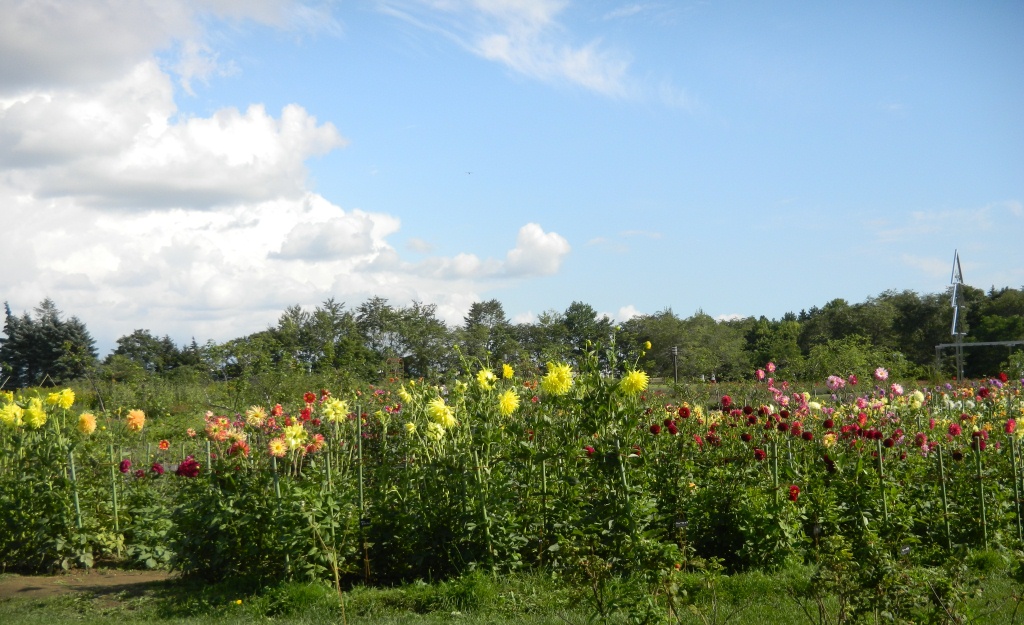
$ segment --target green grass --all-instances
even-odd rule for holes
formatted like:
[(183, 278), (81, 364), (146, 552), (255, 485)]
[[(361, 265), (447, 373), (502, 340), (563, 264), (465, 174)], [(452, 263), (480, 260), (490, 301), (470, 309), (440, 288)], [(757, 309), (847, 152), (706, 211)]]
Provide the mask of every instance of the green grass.
[[(10, 625), (51, 625), (55, 623), (116, 624), (191, 624), (278, 623), (304, 625), (342, 622), (342, 609), (334, 589), (325, 584), (291, 582), (261, 588), (241, 582), (214, 584), (174, 580), (147, 584), (143, 592), (116, 595), (79, 592), (43, 599), (0, 599), (0, 622)], [(438, 584), (415, 583), (397, 588), (353, 588), (345, 592), (345, 620), (352, 625), (425, 625), (445, 623), (510, 625), (527, 623), (571, 625), (588, 623), (593, 615), (587, 589), (570, 587), (541, 574), (523, 574), (494, 579), (478, 573)], [(736, 625), (780, 625), (812, 623), (786, 590), (791, 579), (808, 574), (807, 569), (792, 569), (775, 574), (749, 573), (722, 577), (715, 597), (694, 585), (697, 612), (682, 611), (678, 623), (728, 623)], [(990, 570), (977, 572), (982, 578), (981, 591), (970, 600), (972, 622), (981, 625), (1007, 625), (1011, 621), (1020, 588), (1001, 567), (993, 566)], [(627, 615), (622, 611), (612, 614), (609, 623), (628, 623)], [(1017, 622), (1024, 623), (1024, 614), (1017, 614)]]

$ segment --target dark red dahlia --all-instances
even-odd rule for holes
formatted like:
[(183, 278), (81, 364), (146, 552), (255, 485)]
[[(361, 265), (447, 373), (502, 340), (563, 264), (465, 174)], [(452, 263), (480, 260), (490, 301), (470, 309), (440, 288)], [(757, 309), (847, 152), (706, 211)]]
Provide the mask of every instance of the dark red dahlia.
[(199, 475), (200, 466), (193, 456), (189, 456), (179, 464), (177, 470), (175, 471), (176, 475), (183, 477), (195, 478)]
[(797, 485), (790, 485), (789, 490), (789, 501), (795, 502), (799, 499), (800, 489)]

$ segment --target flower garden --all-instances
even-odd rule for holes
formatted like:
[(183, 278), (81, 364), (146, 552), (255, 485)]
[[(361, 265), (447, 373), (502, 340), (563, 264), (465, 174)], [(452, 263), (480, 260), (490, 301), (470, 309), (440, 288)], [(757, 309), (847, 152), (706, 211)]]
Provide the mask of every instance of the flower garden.
[(386, 585), (415, 580), (444, 580), (475, 571), (492, 574), (539, 569), (595, 589), (622, 577), (639, 579), (650, 605), (662, 611), (678, 597), (672, 576), (694, 570), (751, 571), (814, 564), (820, 585), (844, 601), (843, 578), (877, 589), (879, 596), (848, 597), (853, 612), (891, 601), (902, 570), (946, 571), (950, 562), (976, 550), (1013, 551), (1023, 544), (1021, 438), (1024, 434), (1024, 381), (1000, 377), (968, 383), (903, 387), (879, 367), (871, 380), (834, 375), (808, 391), (790, 384), (769, 364), (746, 383), (727, 387), (707, 384), (655, 388), (645, 373), (629, 366), (603, 367), (592, 353), (577, 368), (553, 361), (531, 376), (504, 365), (464, 364), (464, 374), (443, 387), (409, 379), (380, 387), (312, 389), (292, 401), (195, 415), (195, 425), (165, 438), (150, 437), (155, 418), (129, 406), (104, 412), (80, 406), (73, 390), (5, 392), (0, 399), (0, 559), (7, 571), (40, 572), (101, 565), (174, 569), (198, 579), (322, 579), (340, 586), (355, 583)]

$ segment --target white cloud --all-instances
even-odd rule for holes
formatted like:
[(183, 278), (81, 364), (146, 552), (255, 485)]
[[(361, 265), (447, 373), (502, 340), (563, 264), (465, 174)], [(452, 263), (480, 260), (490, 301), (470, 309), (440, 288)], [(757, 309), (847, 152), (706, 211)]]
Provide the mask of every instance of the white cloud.
[(730, 314), (721, 314), (714, 317), (716, 321), (721, 322), (742, 320), (747, 316), (736, 313), (732, 313)]
[(527, 311), (513, 315), (510, 319), (511, 323), (516, 324), (532, 324), (536, 323), (538, 316), (532, 311)]
[[(287, 29), (314, 31), (318, 6), (282, 1), (218, 0), (210, 3), (97, 1), (20, 3), (0, 23), (0, 206), (4, 206), (5, 242), (0, 248), (0, 289), (15, 310), (29, 310), (46, 296), (83, 320), (103, 347), (111, 347), (115, 338), (141, 326), (183, 341), (189, 338), (225, 340), (264, 328), (290, 304), (314, 305), (329, 297), (356, 303), (376, 294), (404, 303), (414, 299), (437, 304), (439, 317), (457, 323), (480, 294), (496, 284), (556, 272), (570, 247), (566, 239), (535, 224), (524, 225), (505, 259), (481, 259), (470, 252), (406, 262), (388, 240), (402, 227), (397, 216), (341, 207), (308, 189), (305, 160), (346, 145), (333, 123), (321, 123), (298, 104), (286, 105), (277, 116), (256, 103), (243, 110), (223, 108), (203, 117), (178, 114), (171, 66), (186, 86), (220, 75), (225, 66), (204, 40), (201, 24), (204, 15), (253, 20)], [(179, 63), (161, 64), (153, 54), (178, 45)], [(412, 236), (408, 244), (420, 254), (431, 253), (424, 241)]]
[(321, 124), (298, 105), (286, 105), (278, 119), (271, 116), (259, 105), (251, 105), (244, 113), (234, 109), (221, 109), (208, 118), (175, 118), (176, 108), (169, 79), (153, 61), (143, 61), (126, 76), (88, 89), (39, 91), (0, 104), (0, 162), (7, 167), (9, 181), (39, 197), (72, 196), (93, 206), (152, 207), (188, 206), (206, 208), (243, 199), (253, 201), (300, 196), (305, 186), (305, 160), (346, 144), (332, 123)]
[(662, 239), (662, 233), (654, 231), (636, 230), (627, 230), (621, 232), (620, 235), (626, 238), (639, 237), (653, 239)]
[(529, 223), (521, 228), (517, 237), (516, 247), (508, 252), (506, 259), (506, 273), (511, 276), (549, 275), (557, 272), (563, 259), (570, 251), (571, 247), (566, 239), (554, 232), (545, 233), (539, 225), (534, 223)]
[(599, 38), (580, 45), (568, 42), (565, 30), (557, 18), (569, 3), (562, 0), (383, 0), (378, 4), (383, 11), (426, 29), (441, 32), (473, 53), (486, 59), (500, 63), (517, 72), (535, 79), (550, 82), (568, 82), (608, 96), (621, 97), (632, 95), (633, 89), (628, 78), (630, 59), (626, 53), (605, 46)]
[(901, 262), (917, 269), (929, 276), (937, 278), (948, 277), (951, 273), (952, 263), (950, 259), (942, 259), (921, 257), (909, 254), (902, 254), (900, 257)]
[(624, 5), (609, 12), (604, 15), (603, 19), (608, 20), (613, 20), (631, 17), (647, 9), (648, 7), (640, 3), (632, 3), (630, 4)]
[[(82, 86), (115, 79), (155, 52), (169, 50), (177, 43), (185, 57), (206, 48), (207, 72), (213, 71), (208, 62), (213, 60), (204, 41), (203, 17), (210, 16), (238, 21), (249, 20), (278, 28), (299, 32), (337, 32), (340, 28), (331, 15), (329, 5), (291, 0), (54, 0), (36, 1), (12, 0), (4, 3), (3, 18), (0, 22), (0, 91), (7, 93), (57, 86)], [(182, 64), (183, 78), (201, 77), (194, 59)]]
[(212, 75), (226, 76), (237, 72), (236, 66), (232, 63), (223, 64), (218, 62), (218, 55), (206, 44), (202, 42), (189, 40), (183, 44), (179, 60), (174, 66), (175, 73), (179, 75), (179, 82), (189, 95), (195, 95), (192, 85), (193, 80), (198, 80), (206, 84)]
[(412, 237), (406, 241), (406, 248), (416, 253), (425, 254), (432, 252), (434, 248), (434, 246), (428, 242), (418, 237)]
[(609, 315), (618, 323), (622, 323), (636, 317), (640, 316), (644, 314), (631, 304), (620, 308), (615, 315)]

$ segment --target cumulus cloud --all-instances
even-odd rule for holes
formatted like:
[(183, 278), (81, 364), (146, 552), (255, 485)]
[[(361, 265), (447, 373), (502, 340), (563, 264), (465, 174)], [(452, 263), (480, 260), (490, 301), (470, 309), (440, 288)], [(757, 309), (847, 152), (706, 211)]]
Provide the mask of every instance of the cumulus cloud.
[(719, 322), (737, 321), (746, 318), (746, 316), (736, 313), (731, 313), (729, 314), (721, 314), (714, 317), (715, 320)]
[(548, 275), (557, 272), (564, 258), (570, 252), (571, 247), (566, 239), (554, 232), (545, 233), (539, 224), (529, 223), (522, 227), (517, 236), (516, 247), (507, 253), (505, 271), (510, 276)]
[[(189, 80), (213, 69), (209, 64), (216, 59), (206, 45), (202, 19), (207, 16), (238, 20), (249, 20), (274, 27), (302, 32), (336, 31), (340, 28), (325, 4), (287, 0), (52, 0), (43, 1), (13, 0), (4, 3), (3, 18), (0, 22), (0, 90), (6, 93), (57, 86), (85, 86), (118, 78), (141, 60), (158, 51), (171, 50), (178, 43), (185, 58), (192, 56), (192, 62), (182, 62), (183, 77)], [(205, 59), (205, 69), (196, 65), (200, 51)]]
[(0, 161), (8, 170), (8, 179), (39, 197), (73, 196), (92, 206), (151, 207), (210, 207), (240, 199), (260, 201), (277, 197), (299, 197), (305, 186), (305, 160), (344, 145), (345, 141), (331, 123), (320, 124), (299, 105), (287, 105), (275, 119), (260, 105), (251, 105), (244, 113), (232, 108), (221, 109), (208, 118), (192, 117), (178, 120), (169, 78), (152, 60), (141, 62), (125, 76), (87, 90), (66, 90), (30, 93), (0, 105)]
[(611, 316), (616, 322), (621, 323), (644, 314), (631, 304), (620, 308), (616, 314)]
[[(103, 346), (135, 328), (147, 327), (184, 341), (191, 336), (224, 340), (262, 329), (290, 304), (314, 305), (329, 297), (358, 302), (372, 296), (437, 303), (440, 318), (456, 320), (495, 283), (556, 272), (570, 248), (566, 239), (535, 224), (524, 225), (505, 259), (483, 259), (466, 252), (449, 257), (430, 256), (430, 246), (413, 236), (408, 244), (422, 256), (418, 262), (405, 261), (388, 239), (400, 231), (400, 218), (389, 214), (341, 207), (309, 189), (305, 161), (347, 144), (332, 122), (320, 122), (297, 103), (271, 113), (259, 104), (221, 108), (206, 116), (180, 115), (175, 98), (175, 74), (187, 89), (230, 68), (203, 39), (206, 16), (255, 21), (284, 29), (313, 32), (324, 23), (320, 5), (282, 0), (144, 1), (16, 2), (0, 24), (0, 206), (4, 206), (5, 244), (0, 247), (0, 289), (15, 310), (28, 310), (46, 296), (84, 320)], [(168, 49), (174, 58), (170, 62), (155, 55)]]

